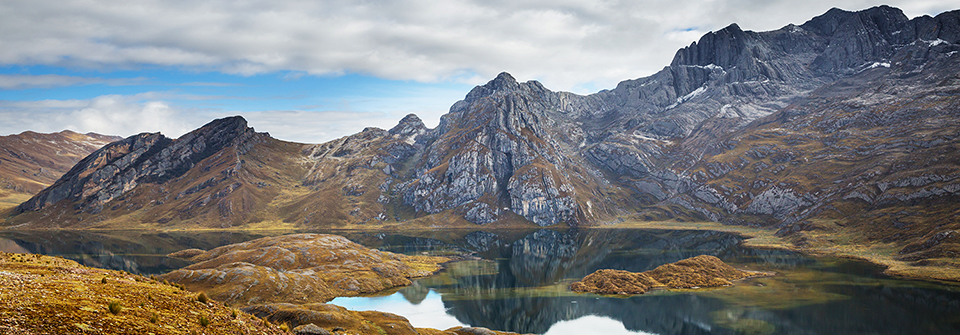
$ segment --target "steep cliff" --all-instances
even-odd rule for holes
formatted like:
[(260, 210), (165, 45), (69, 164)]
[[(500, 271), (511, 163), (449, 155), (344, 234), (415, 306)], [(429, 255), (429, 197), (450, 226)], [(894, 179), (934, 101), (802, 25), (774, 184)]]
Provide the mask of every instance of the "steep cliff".
[(509, 211), (542, 226), (560, 224), (575, 225), (595, 220), (601, 212), (595, 212), (594, 206), (607, 202), (596, 196), (593, 185), (603, 182), (598, 173), (590, 174), (593, 168), (577, 157), (571, 157), (561, 143), (564, 129), (570, 126), (569, 120), (559, 115), (557, 110), (565, 95), (547, 90), (539, 82), (518, 83), (510, 74), (502, 73), (485, 85), (476, 87), (441, 119), (440, 125), (423, 136), (424, 156), (414, 168), (411, 181), (401, 186), (404, 202), (425, 213), (436, 213), (455, 208), (461, 209), (468, 221), (481, 224), (497, 221)]

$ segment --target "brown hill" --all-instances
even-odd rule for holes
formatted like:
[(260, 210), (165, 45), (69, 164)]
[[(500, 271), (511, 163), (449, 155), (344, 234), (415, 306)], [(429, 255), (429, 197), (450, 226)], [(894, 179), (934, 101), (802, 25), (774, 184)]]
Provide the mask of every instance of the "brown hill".
[(89, 154), (107, 144), (122, 139), (116, 136), (109, 136), (92, 133), (80, 134), (66, 130), (61, 132), (48, 134), (32, 132), (25, 132), (13, 135), (0, 136), (0, 209), (13, 207), (51, 185), (78, 162)]
[(318, 234), (296, 234), (262, 238), (246, 242), (219, 247), (208, 251), (190, 250), (173, 254), (197, 263), (160, 276), (172, 282), (180, 283), (195, 291), (204, 291), (217, 300), (243, 305), (274, 302), (288, 302), (327, 301), (339, 296), (352, 296), (364, 293), (374, 293), (392, 287), (410, 285), (410, 278), (427, 276), (441, 269), (438, 264), (450, 260), (442, 257), (408, 256), (366, 248), (341, 236)]

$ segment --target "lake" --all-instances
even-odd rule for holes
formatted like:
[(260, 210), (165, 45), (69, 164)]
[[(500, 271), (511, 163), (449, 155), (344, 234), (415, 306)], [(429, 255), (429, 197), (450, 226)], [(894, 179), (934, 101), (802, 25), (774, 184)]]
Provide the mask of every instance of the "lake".
[[(336, 298), (332, 303), (356, 310), (380, 310), (406, 316), (414, 326), (445, 329), (458, 324), (525, 333), (559, 334), (960, 334), (960, 285), (892, 278), (881, 274), (882, 268), (866, 262), (846, 259), (813, 257), (789, 251), (744, 248), (738, 235), (718, 232), (626, 229), (490, 230), (484, 231), (452, 230), (397, 232), (340, 231), (336, 233), (368, 247), (408, 254), (468, 254), (470, 259), (449, 264), (446, 270), (434, 276), (415, 280), (413, 285), (366, 297)], [(143, 274), (159, 274), (187, 265), (184, 261), (164, 257), (168, 253), (187, 248), (207, 249), (290, 231), (240, 232), (191, 232), (145, 233), (130, 231), (104, 232), (22, 232), (0, 231), (0, 251), (59, 255), (90, 266), (117, 269)], [(598, 269), (611, 268), (638, 272), (701, 254), (713, 255), (741, 269), (777, 272), (777, 276), (740, 281), (733, 287), (709, 290), (656, 291), (631, 297), (617, 297), (572, 293), (567, 285)]]

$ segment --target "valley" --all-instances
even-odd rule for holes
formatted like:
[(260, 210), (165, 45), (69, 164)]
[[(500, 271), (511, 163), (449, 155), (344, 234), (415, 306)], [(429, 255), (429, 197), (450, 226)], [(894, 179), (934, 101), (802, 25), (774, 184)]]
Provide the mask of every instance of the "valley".
[[(270, 321), (294, 327), (339, 318), (352, 332), (371, 333), (398, 326), (398, 333), (547, 333), (605, 324), (630, 333), (784, 333), (957, 331), (954, 314), (960, 301), (960, 74), (960, 10), (910, 19), (898, 8), (880, 6), (860, 11), (830, 10), (799, 25), (755, 33), (732, 23), (677, 51), (672, 62), (654, 75), (622, 81), (614, 88), (586, 95), (553, 91), (536, 81), (521, 82), (505, 72), (471, 90), (432, 129), (412, 113), (389, 129), (372, 128), (324, 143), (294, 143), (255, 130), (242, 115), (220, 118), (174, 139), (156, 131), (123, 138), (66, 131), (52, 134), (25, 133), (0, 137), (0, 226), (0, 264), (22, 272), (0, 271), (0, 280), (29, 278), (40, 286), (40, 274), (125, 270), (110, 273), (133, 287), (146, 287), (176, 305), (185, 293), (160, 284), (163, 279), (219, 301), (195, 306), (244, 331), (276, 331)], [(669, 283), (674, 273), (648, 280), (643, 297), (618, 298), (569, 290), (573, 282), (602, 269), (633, 271), (634, 277), (695, 255), (751, 271), (710, 279), (717, 290)], [(435, 325), (414, 324), (403, 316), (353, 311), (380, 301), (412, 310), (424, 300), (432, 306), (423, 322), (444, 321)], [(871, 324), (876, 315), (854, 311), (856, 330), (833, 313), (870, 307), (897, 327)], [(138, 329), (154, 329), (142, 304), (134, 322)], [(233, 304), (247, 314), (228, 320), (222, 303)], [(63, 283), (93, 282), (92, 276), (64, 278)], [(96, 326), (113, 330), (126, 316)], [(78, 263), (28, 254), (60, 255)], [(176, 322), (202, 331), (185, 316)], [(639, 318), (628, 311), (654, 311)], [(87, 316), (105, 314), (80, 308)]]

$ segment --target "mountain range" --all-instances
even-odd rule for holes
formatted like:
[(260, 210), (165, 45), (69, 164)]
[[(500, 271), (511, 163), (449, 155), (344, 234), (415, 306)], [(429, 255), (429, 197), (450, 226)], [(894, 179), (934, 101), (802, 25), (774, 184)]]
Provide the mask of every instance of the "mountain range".
[(677, 52), (671, 64), (651, 76), (620, 82), (616, 88), (587, 95), (551, 91), (536, 81), (519, 82), (506, 72), (467, 93), (431, 130), (415, 115), (408, 115), (390, 130), (374, 128), (322, 144), (289, 143), (252, 130), (240, 116), (216, 120), (175, 140), (158, 133), (144, 133), (113, 142), (85, 157), (48, 187), (6, 213), (3, 225), (24, 228), (330, 228), (392, 225), (429, 227), (588, 226), (630, 221), (709, 221), (769, 228), (798, 246), (823, 246), (850, 240), (886, 244), (899, 259), (920, 264), (951, 264), (960, 251), (960, 149), (960, 10), (909, 19), (899, 9), (883, 6), (855, 12), (833, 9), (804, 23), (766, 32), (745, 31), (735, 24), (710, 33)]
[(102, 135), (94, 133), (81, 134), (70, 131), (46, 134), (27, 131), (19, 134), (0, 136), (0, 208), (13, 207), (26, 200), (52, 184), (83, 158), (106, 144), (122, 139), (121, 137)]

